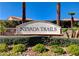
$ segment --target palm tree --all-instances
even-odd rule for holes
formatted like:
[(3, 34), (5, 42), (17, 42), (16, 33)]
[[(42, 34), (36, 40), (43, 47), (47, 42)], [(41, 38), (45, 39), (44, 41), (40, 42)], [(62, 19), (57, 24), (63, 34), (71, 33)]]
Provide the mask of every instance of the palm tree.
[(26, 2), (22, 2), (22, 18), (23, 24), (26, 20)]
[(74, 17), (73, 17), (75, 14), (75, 12), (70, 12), (67, 14), (71, 15), (71, 28), (73, 28), (74, 22)]
[(61, 8), (60, 3), (59, 1), (57, 4), (57, 25), (61, 26), (60, 25), (60, 6)]
[(73, 39), (75, 31), (73, 31), (74, 21), (74, 17), (73, 17), (75, 14), (75, 12), (71, 12), (67, 13), (71, 16), (71, 22), (72, 34), (71, 36)]

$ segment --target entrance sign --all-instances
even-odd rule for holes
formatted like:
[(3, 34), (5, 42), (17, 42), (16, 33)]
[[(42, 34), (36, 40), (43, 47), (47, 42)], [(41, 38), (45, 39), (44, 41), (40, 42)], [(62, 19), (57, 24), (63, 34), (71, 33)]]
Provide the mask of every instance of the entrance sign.
[(61, 27), (50, 22), (44, 21), (32, 21), (30, 22), (24, 23), (20, 25), (19, 24), (16, 28), (16, 34), (20, 34), (29, 35), (60, 35), (61, 33)]

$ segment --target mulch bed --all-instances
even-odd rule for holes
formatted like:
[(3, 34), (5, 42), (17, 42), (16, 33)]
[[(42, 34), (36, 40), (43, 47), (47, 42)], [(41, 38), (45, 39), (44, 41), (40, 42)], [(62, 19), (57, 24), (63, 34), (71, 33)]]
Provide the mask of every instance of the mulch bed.
[(22, 53), (22, 56), (35, 56), (39, 53), (32, 51), (32, 47), (29, 47), (26, 51)]

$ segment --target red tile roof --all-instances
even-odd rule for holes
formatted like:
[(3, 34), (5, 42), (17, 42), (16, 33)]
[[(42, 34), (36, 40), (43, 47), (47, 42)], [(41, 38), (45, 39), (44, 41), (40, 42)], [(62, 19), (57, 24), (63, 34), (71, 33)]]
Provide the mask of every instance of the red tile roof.
[[(21, 17), (11, 16), (7, 19), (10, 20), (19, 20), (19, 21), (23, 19)], [(27, 20), (31, 20), (33, 19), (27, 18), (25, 19)]]

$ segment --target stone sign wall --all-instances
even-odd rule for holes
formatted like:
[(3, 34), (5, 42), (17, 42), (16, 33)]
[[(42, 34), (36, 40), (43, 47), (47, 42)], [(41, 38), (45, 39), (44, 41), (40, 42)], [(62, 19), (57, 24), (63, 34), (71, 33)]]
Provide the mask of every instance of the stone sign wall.
[(16, 34), (21, 34), (32, 35), (36, 34), (43, 35), (47, 35), (45, 34), (50, 35), (60, 35), (61, 33), (61, 27), (52, 23), (45, 21), (33, 21), (25, 23), (19, 25), (19, 26), (16, 27)]

